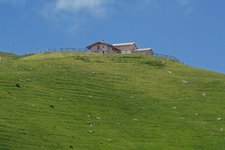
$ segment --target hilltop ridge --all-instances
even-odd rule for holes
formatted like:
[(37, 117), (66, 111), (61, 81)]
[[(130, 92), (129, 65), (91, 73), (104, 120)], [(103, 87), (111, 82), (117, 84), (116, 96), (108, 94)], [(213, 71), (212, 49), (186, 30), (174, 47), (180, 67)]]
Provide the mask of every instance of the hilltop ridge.
[(4, 52), (0, 52), (0, 60), (5, 60), (14, 59), (18, 57), (16, 54), (8, 53)]
[[(225, 136), (224, 132), (225, 128), (224, 118), (225, 114), (224, 108), (225, 102), (225, 75), (201, 69), (193, 68), (182, 64), (178, 62), (152, 56), (136, 55), (107, 55), (92, 53), (64, 52), (45, 53), (16, 57), (0, 63), (0, 133), (0, 149), (120, 149), (165, 149), (169, 150), (192, 149), (223, 149), (225, 146), (224, 142)], [(4, 56), (0, 52), (0, 57)]]

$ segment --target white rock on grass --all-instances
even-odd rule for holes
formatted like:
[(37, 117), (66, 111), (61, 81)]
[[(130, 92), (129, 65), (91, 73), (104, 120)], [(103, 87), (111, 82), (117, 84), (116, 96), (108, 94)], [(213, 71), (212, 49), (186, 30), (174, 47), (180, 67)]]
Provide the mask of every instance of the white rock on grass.
[(185, 80), (183, 80), (182, 83), (187, 84), (187, 81)]
[(135, 96), (130, 96), (131, 99), (135, 98), (133, 97)]
[(88, 131), (89, 133), (93, 133), (93, 131)]
[(100, 117), (96, 117), (97, 121), (98, 120), (102, 119)]
[(202, 96), (206, 96), (206, 93), (202, 93)]
[(90, 126), (93, 127), (97, 125), (95, 123), (91, 123)]
[(221, 121), (223, 119), (221, 118), (217, 118), (217, 121)]
[(178, 107), (173, 107), (173, 109), (176, 109)]
[(172, 72), (170, 71), (167, 72), (170, 74), (172, 74)]

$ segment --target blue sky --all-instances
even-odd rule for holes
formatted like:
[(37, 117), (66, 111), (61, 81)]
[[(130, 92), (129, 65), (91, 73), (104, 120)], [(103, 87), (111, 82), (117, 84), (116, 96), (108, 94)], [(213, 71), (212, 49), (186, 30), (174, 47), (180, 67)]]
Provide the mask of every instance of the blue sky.
[(225, 0), (0, 0), (0, 51), (11, 52), (19, 54), (29, 53), (44, 49), (53, 48), (65, 48), (69, 47), (80, 48), (85, 47), (92, 42), (104, 40), (106, 42), (113, 43), (135, 41), (139, 47), (151, 47), (156, 53), (172, 55), (178, 58), (185, 63), (191, 66), (215, 71), (225, 73)]

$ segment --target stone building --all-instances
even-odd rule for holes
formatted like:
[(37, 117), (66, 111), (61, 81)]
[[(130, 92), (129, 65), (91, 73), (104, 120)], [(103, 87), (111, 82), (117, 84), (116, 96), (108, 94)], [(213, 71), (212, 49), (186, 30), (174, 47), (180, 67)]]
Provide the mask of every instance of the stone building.
[(110, 44), (103, 42), (96, 42), (86, 47), (88, 48), (88, 49), (95, 52), (106, 54), (140, 54), (149, 55), (153, 55), (153, 50), (150, 48), (144, 48), (138, 49), (138, 48), (135, 42), (124, 43)]

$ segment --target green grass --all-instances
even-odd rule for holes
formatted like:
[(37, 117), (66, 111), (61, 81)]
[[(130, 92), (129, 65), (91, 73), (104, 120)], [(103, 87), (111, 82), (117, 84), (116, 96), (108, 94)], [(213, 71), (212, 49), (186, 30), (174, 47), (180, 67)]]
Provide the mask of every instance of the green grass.
[(20, 57), (14, 57), (5, 61), (0, 61), (0, 149), (7, 150), (44, 149), (48, 150), (61, 149), (91, 149), (95, 150), (122, 149), (136, 150), (143, 149), (171, 150), (190, 149), (202, 150), (209, 149), (209, 150), (216, 149), (221, 150), (225, 148), (225, 75), (220, 74), (200, 69), (192, 68), (170, 60), (150, 56), (134, 55), (104, 55), (92, 53), (85, 53), (66, 52), (62, 53), (45, 53)]
[(0, 52), (0, 60), (4, 62), (5, 61), (14, 59), (18, 58), (18, 56), (14, 54), (2, 52)]

